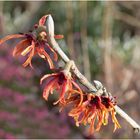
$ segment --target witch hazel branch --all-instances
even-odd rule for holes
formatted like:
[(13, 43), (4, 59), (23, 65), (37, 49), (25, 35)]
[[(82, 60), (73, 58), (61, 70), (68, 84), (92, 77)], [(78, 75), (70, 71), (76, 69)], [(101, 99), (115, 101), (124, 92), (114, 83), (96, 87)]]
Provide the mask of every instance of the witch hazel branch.
[[(96, 95), (100, 96), (101, 95), (110, 96), (111, 98), (111, 94), (107, 92), (104, 86), (98, 81), (94, 81), (94, 84), (92, 84), (82, 75), (78, 69), (74, 63), (72, 69), (74, 73), (82, 84), (85, 86)], [(52, 27), (53, 27), (53, 31), (54, 29), (54, 23), (52, 18), (51, 15), (49, 15), (46, 21), (47, 32), (49, 36), (48, 35), (48, 40), (53, 49), (59, 54), (64, 61), (64, 62), (68, 63), (66, 62), (70, 61), (68, 57), (66, 55), (61, 49), (57, 42), (55, 40), (53, 36), (53, 34), (51, 34), (50, 30), (52, 29), (48, 27)], [(114, 107), (115, 111), (129, 123), (136, 131), (140, 131), (140, 126), (130, 117), (119, 107), (116, 104)], [(51, 23), (51, 26), (50, 25)]]
[[(41, 85), (45, 80), (46, 82), (43, 93), (43, 98), (48, 101), (48, 98), (53, 92), (55, 90), (59, 96), (57, 101), (52, 104), (59, 105), (61, 111), (67, 107), (70, 103), (71, 108), (68, 114), (70, 116), (74, 119), (77, 127), (78, 127), (82, 124), (91, 126), (89, 128), (90, 135), (94, 133), (94, 131), (99, 131), (102, 125), (108, 125), (108, 118), (111, 117), (114, 124), (114, 131), (121, 127), (116, 117), (116, 112), (127, 121), (134, 129), (138, 131), (140, 130), (140, 126), (130, 117), (119, 107), (118, 107), (114, 97), (108, 92), (101, 82), (95, 80), (92, 85), (86, 78), (78, 69), (73, 60), (70, 60), (66, 54), (63, 51), (58, 44), (55, 39), (60, 39), (64, 36), (54, 34), (54, 23), (53, 18), (49, 15), (45, 15), (39, 20), (38, 24), (35, 24), (33, 31), (28, 33), (9, 35), (0, 40), (0, 46), (9, 39), (18, 38), (22, 39), (16, 46), (13, 52), (13, 56), (23, 56), (27, 57), (27, 58), (23, 65), (25, 67), (29, 65), (32, 69), (33, 67), (31, 61), (34, 56), (37, 55), (49, 64), (50, 69), (54, 71), (56, 69), (52, 61), (58, 61), (58, 54), (66, 64), (62, 71), (60, 70), (51, 74), (46, 74), (41, 78), (40, 83)], [(53, 58), (51, 58), (49, 53), (46, 50), (47, 47), (53, 55)], [(83, 88), (86, 87), (86, 91), (85, 88)]]

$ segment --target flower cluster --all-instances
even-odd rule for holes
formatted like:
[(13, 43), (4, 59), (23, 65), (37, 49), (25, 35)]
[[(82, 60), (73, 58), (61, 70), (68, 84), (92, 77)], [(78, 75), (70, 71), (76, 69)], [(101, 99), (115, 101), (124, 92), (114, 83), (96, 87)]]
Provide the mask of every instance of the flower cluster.
[[(76, 126), (79, 126), (81, 124), (87, 125), (88, 123), (90, 126), (90, 133), (91, 135), (94, 131), (99, 131), (102, 125), (107, 125), (108, 121), (109, 115), (111, 115), (113, 123), (114, 123), (114, 132), (117, 128), (121, 128), (117, 120), (115, 115), (116, 113), (114, 107), (117, 104), (110, 97), (101, 95), (99, 96), (95, 95), (95, 93), (87, 93), (79, 84), (73, 76), (71, 72), (72, 63), (71, 65), (67, 65), (64, 69), (58, 72), (50, 74), (46, 74), (41, 78), (40, 83), (41, 85), (46, 80), (46, 84), (43, 92), (43, 96), (45, 100), (47, 100), (51, 92), (52, 95), (55, 90), (59, 94), (59, 98), (58, 99), (54, 104), (54, 105), (59, 104), (61, 108), (61, 110), (67, 106), (69, 104), (71, 104), (72, 108), (69, 113), (69, 116), (73, 117), (76, 123)], [(55, 67), (53, 63), (53, 60), (57, 61), (58, 57), (56, 52), (55, 51), (49, 44), (47, 37), (46, 27), (45, 24), (48, 17), (48, 15), (44, 15), (39, 21), (39, 23), (34, 26), (34, 30), (32, 32), (24, 34), (18, 34), (10, 35), (0, 40), (0, 45), (9, 39), (18, 38), (22, 39), (15, 47), (13, 52), (13, 56), (17, 56), (21, 55), (24, 56), (28, 55), (27, 59), (26, 60), (23, 65), (25, 67), (29, 65), (32, 67), (32, 66), (31, 62), (34, 55), (38, 54), (39, 56), (47, 61), (50, 67), (50, 69), (54, 69), (55, 71)], [(45, 47), (50, 50), (53, 54), (54, 55), (53, 59), (51, 58), (49, 54), (45, 49)], [(59, 38), (63, 38), (61, 37), (63, 36), (59, 35), (58, 36), (54, 36), (54, 37)]]
[[(80, 87), (74, 80), (71, 76), (71, 74), (67, 75), (62, 71), (62, 72), (50, 74), (46, 75), (41, 78), (41, 83), (42, 85), (42, 81), (45, 79), (48, 81), (44, 89), (43, 96), (47, 101), (50, 92), (52, 94), (55, 89), (57, 90), (60, 95), (59, 100), (54, 103), (55, 104), (59, 103), (60, 107), (61, 106), (60, 110), (61, 110), (67, 106), (69, 104), (73, 105), (72, 106), (72, 108), (70, 112), (69, 111), (69, 116), (73, 117), (76, 123), (76, 126), (80, 126), (78, 125), (83, 124), (85, 125), (90, 124), (90, 133), (91, 135), (94, 131), (94, 127), (95, 129), (95, 131), (99, 131), (102, 125), (107, 125), (108, 123), (109, 114), (111, 115), (113, 123), (114, 123), (114, 131), (118, 128), (120, 128), (120, 125), (117, 120), (115, 115), (116, 113), (114, 107), (116, 104), (116, 103), (113, 98), (108, 97), (104, 96), (97, 96), (93, 93), (84, 93), (84, 92)], [(95, 121), (96, 123), (96, 129), (95, 126)]]
[[(74, 106), (76, 106), (69, 112), (69, 116), (73, 117), (76, 122), (76, 126), (79, 126), (79, 124), (85, 124), (83, 125), (90, 124), (90, 133), (91, 135), (94, 131), (95, 128), (95, 131), (99, 131), (102, 125), (106, 125), (108, 124), (108, 120), (109, 114), (111, 114), (113, 123), (114, 123), (114, 131), (118, 128), (120, 128), (120, 126), (115, 116), (114, 103), (111, 99), (103, 96), (100, 97), (95, 95), (91, 93), (89, 94), (84, 94), (84, 98), (82, 104), (79, 106), (77, 106), (77, 102), (79, 101), (79, 97), (77, 96), (72, 97), (71, 99), (67, 100), (67, 104), (74, 102)], [(96, 122), (96, 129), (95, 126), (95, 120)]]
[[(83, 100), (83, 98), (82, 91), (78, 85), (71, 76), (71, 75), (69, 72), (66, 76), (65, 71), (62, 71), (62, 72), (50, 74), (48, 74), (42, 77), (40, 82), (42, 85), (43, 80), (46, 79), (48, 80), (46, 81), (49, 81), (46, 85), (44, 89), (43, 96), (47, 101), (48, 99), (49, 93), (51, 93), (52, 94), (54, 89), (58, 90), (59, 92), (60, 90), (60, 96), (58, 101), (53, 104), (56, 104), (60, 102), (61, 104), (65, 104), (65, 98), (68, 99), (70, 98), (72, 94), (79, 94), (81, 98), (80, 99), (79, 104), (81, 104)], [(66, 96), (68, 97), (65, 97)]]
[[(48, 15), (44, 15), (39, 21), (39, 23), (34, 25), (34, 29), (33, 31), (28, 33), (24, 33), (9, 35), (0, 40), (0, 45), (7, 41), (11, 39), (22, 39), (15, 47), (13, 52), (13, 56), (17, 56), (21, 55), (24, 56), (28, 55), (26, 60), (23, 65), (25, 67), (29, 65), (32, 67), (31, 61), (32, 61), (33, 56), (37, 54), (42, 58), (48, 61), (50, 68), (53, 69), (54, 67), (53, 62), (51, 58), (47, 52), (46, 53), (45, 47), (50, 50), (53, 54), (54, 56), (54, 60), (57, 61), (57, 56), (56, 52), (52, 49), (48, 43), (47, 38), (47, 34), (45, 25), (46, 19)], [(53, 37), (60, 39), (64, 37), (61, 35), (57, 35)]]

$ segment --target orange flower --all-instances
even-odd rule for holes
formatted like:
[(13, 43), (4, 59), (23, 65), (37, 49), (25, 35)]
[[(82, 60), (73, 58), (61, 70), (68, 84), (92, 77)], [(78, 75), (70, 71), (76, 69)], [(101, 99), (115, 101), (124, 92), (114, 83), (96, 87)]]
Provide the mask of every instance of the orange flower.
[[(37, 54), (42, 58), (48, 61), (50, 68), (53, 69), (54, 67), (53, 62), (50, 57), (48, 53), (45, 51), (45, 47), (49, 49), (50, 49), (54, 56), (54, 60), (57, 61), (57, 55), (55, 51), (49, 46), (47, 39), (46, 27), (44, 26), (47, 16), (48, 15), (44, 15), (39, 21), (39, 24), (37, 24), (34, 26), (34, 30), (32, 32), (24, 34), (17, 34), (9, 35), (0, 40), (0, 45), (6, 41), (10, 40), (15, 38), (15, 39), (19, 38), (23, 39), (15, 46), (13, 53), (13, 56), (17, 56), (21, 55), (24, 56), (28, 55), (28, 57), (24, 63), (23, 66), (25, 67), (29, 65), (32, 67), (31, 61), (32, 61), (33, 56)], [(64, 36), (59, 35), (55, 37), (61, 39)]]
[[(74, 100), (72, 102), (72, 96), (71, 99), (67, 100), (67, 102), (66, 104), (70, 103), (74, 103), (75, 105), (75, 107), (69, 112), (69, 116), (72, 116), (76, 122), (76, 126), (79, 126), (79, 124), (85, 124), (83, 125), (90, 124), (90, 126), (89, 131), (91, 135), (94, 131), (94, 128), (96, 132), (97, 131), (99, 131), (102, 125), (107, 125), (108, 123), (109, 112), (111, 114), (113, 123), (114, 123), (114, 131), (118, 128), (120, 128), (120, 126), (116, 118), (115, 114), (114, 105), (115, 105), (113, 101), (106, 97), (99, 97), (92, 94), (84, 94), (83, 103), (79, 106), (77, 106), (77, 103), (79, 99), (78, 95), (76, 99), (76, 95), (75, 98), (73, 97)], [(95, 124), (95, 123), (97, 120), (96, 126), (95, 128)]]
[(40, 81), (40, 83), (41, 85), (44, 79), (45, 81), (45, 78), (48, 82), (45, 87), (43, 93), (43, 98), (44, 96), (45, 100), (48, 100), (49, 93), (51, 93), (52, 94), (54, 90), (56, 90), (60, 92), (60, 96), (58, 100), (53, 104), (62, 103), (60, 104), (65, 104), (65, 100), (70, 98), (72, 94), (77, 93), (80, 95), (80, 100), (79, 104), (81, 104), (83, 100), (83, 95), (81, 90), (79, 86), (73, 79), (74, 78), (72, 78), (70, 73), (66, 75), (63, 70), (62, 72), (50, 74), (48, 74), (42, 77)]

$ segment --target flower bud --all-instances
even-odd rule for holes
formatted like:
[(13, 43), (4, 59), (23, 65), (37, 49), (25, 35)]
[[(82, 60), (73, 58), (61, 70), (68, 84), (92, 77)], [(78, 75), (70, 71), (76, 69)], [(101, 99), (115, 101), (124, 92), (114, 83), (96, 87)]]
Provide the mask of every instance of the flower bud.
[(46, 19), (46, 24), (45, 22), (47, 34), (54, 37), (54, 23), (53, 19), (51, 15), (48, 15)]

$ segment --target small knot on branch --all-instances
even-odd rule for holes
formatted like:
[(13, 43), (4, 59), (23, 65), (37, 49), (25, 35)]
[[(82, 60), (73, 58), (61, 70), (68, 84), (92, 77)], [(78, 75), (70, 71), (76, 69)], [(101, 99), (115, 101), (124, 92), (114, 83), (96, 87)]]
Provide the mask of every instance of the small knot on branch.
[(140, 134), (140, 128), (133, 128), (134, 133), (136, 134)]

